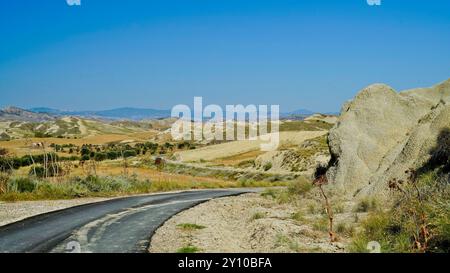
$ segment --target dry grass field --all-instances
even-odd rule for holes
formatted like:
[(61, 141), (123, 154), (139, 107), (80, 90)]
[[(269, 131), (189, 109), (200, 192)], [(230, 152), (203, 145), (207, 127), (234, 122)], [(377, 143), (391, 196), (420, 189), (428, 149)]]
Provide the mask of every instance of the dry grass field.
[[(119, 134), (107, 134), (97, 135), (80, 138), (69, 138), (71, 139), (63, 138), (36, 138), (20, 139), (8, 141), (0, 141), (0, 147), (8, 149), (12, 153), (17, 156), (21, 156), (30, 154), (39, 154), (43, 153), (42, 149), (36, 149), (32, 148), (32, 143), (36, 143), (43, 142), (47, 147), (52, 143), (60, 145), (67, 144), (72, 144), (77, 146), (81, 146), (85, 144), (100, 145), (111, 143), (128, 142), (126, 143), (139, 142), (144, 142), (156, 136), (159, 133), (156, 131), (147, 131), (149, 132), (133, 133), (127, 135)], [(67, 154), (63, 153), (59, 153), (59, 155), (67, 156)]]
[[(260, 151), (260, 146), (263, 142), (260, 140), (243, 140), (241, 141), (236, 141), (215, 145), (213, 145), (194, 150), (180, 152), (176, 153), (177, 158), (185, 162), (212, 161), (223, 158), (227, 158), (251, 152)], [(298, 131), (280, 132), (280, 146), (286, 143), (293, 145), (298, 145), (309, 139), (312, 139), (327, 134), (328, 131)]]

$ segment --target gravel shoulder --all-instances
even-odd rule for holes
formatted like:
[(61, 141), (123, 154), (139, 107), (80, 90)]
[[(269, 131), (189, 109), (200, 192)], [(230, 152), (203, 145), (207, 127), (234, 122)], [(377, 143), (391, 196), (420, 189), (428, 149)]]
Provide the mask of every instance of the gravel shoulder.
[(112, 198), (80, 198), (82, 199), (66, 200), (36, 201), (23, 201), (11, 203), (7, 202), (0, 202), (0, 226), (6, 225), (15, 222), (37, 215), (59, 210), (81, 205), (92, 203), (99, 202), (107, 200)]
[[(211, 253), (282, 253), (323, 252), (330, 253), (345, 252), (345, 241), (331, 244), (326, 231), (320, 230), (313, 227), (320, 215), (307, 216), (303, 219), (297, 219), (293, 216), (300, 208), (291, 204), (280, 204), (271, 198), (263, 197), (259, 194), (253, 193), (239, 196), (216, 199), (207, 202), (180, 213), (170, 219), (160, 228), (156, 232), (152, 238), (149, 250), (152, 253), (170, 253), (179, 252), (187, 248), (195, 248), (198, 252)], [(186, 224), (194, 225), (198, 228), (185, 228)]]

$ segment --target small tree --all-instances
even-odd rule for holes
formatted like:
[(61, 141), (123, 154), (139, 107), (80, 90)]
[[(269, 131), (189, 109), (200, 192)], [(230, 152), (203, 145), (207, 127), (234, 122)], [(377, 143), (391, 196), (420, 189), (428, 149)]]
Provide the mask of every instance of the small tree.
[(94, 159), (96, 161), (103, 161), (107, 159), (107, 154), (105, 153), (99, 152), (95, 154)]

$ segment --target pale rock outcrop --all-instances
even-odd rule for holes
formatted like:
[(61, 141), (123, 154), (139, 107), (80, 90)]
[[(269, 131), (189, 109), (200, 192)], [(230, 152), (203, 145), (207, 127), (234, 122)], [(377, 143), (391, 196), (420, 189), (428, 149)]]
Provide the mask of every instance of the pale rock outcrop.
[(288, 150), (268, 152), (264, 154), (257, 157), (255, 161), (255, 169), (263, 171), (268, 167), (265, 166), (270, 166), (269, 170), (272, 172), (298, 172), (307, 177), (312, 177), (315, 169), (319, 166), (326, 166), (330, 159), (330, 157), (328, 153), (324, 151), (319, 151), (312, 155), (308, 157), (304, 157), (294, 150)]
[(387, 182), (394, 178), (404, 178), (406, 170), (419, 167), (429, 159), (431, 150), (436, 144), (439, 134), (446, 128), (450, 128), (450, 80), (429, 88), (423, 88), (405, 91), (398, 93), (388, 86), (381, 84), (372, 85), (364, 89), (350, 102), (344, 105), (337, 123), (331, 130), (329, 136), (329, 142), (332, 158), (327, 176), (334, 189), (348, 196), (384, 195), (388, 192)]

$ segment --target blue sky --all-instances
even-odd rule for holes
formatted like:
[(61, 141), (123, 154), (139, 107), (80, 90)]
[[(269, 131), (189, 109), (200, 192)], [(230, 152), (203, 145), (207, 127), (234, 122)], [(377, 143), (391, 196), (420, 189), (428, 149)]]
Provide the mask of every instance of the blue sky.
[(382, 5), (377, 7), (367, 5), (366, 0), (164, 0), (81, 0), (82, 6), (68, 6), (64, 0), (12, 1), (0, 0), (0, 106), (15, 105), (22, 107), (44, 106), (69, 110), (98, 110), (125, 106), (167, 109), (178, 103), (191, 104), (194, 96), (203, 96), (205, 104), (280, 104), (282, 112), (303, 108), (326, 112), (339, 110), (343, 102), (353, 97), (357, 91), (370, 84), (378, 82), (387, 83), (398, 90), (431, 85), (450, 78), (450, 0), (382, 0)]

